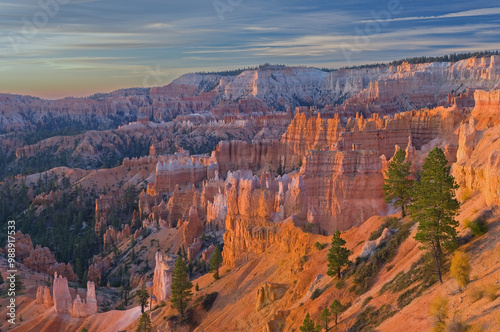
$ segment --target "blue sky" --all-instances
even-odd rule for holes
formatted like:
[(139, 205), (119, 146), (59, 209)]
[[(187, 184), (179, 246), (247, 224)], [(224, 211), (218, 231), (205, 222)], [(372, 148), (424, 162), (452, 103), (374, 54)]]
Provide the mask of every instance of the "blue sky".
[(395, 60), (401, 58), (425, 55), (442, 55), (454, 52), (500, 49), (500, 4), (493, 1), (407, 1), (403, 0), (377, 1), (355, 0), (350, 1), (244, 0), (207, 0), (165, 1), (149, 0), (134, 1), (118, 0), (0, 0), (0, 91), (54, 98), (71, 95), (79, 96), (133, 86), (164, 85), (185, 72), (219, 70), (252, 66), (264, 63), (334, 67)]

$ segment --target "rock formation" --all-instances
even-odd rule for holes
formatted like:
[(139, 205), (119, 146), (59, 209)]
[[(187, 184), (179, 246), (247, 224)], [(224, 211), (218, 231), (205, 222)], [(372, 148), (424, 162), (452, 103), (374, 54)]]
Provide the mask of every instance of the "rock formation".
[(175, 262), (167, 257), (163, 257), (163, 256), (159, 251), (155, 255), (155, 267), (153, 279), (153, 288), (152, 293), (158, 303), (165, 301), (170, 297), (171, 293), (172, 274), (173, 268)]
[(55, 308), (55, 312), (61, 314), (69, 314), (71, 310), (72, 306), (72, 299), (69, 290), (68, 284), (68, 280), (62, 276), (58, 276), (57, 271), (54, 275), (53, 290), (53, 299)]
[(258, 288), (257, 293), (256, 310), (258, 311), (270, 304), (278, 300), (283, 297), (289, 286), (275, 283), (266, 282)]
[[(200, 236), (203, 229), (203, 225), (198, 215), (198, 211), (195, 205), (190, 207), (189, 214), (189, 218), (187, 223), (183, 231), (183, 242), (186, 247), (190, 246), (196, 238)], [(201, 243), (200, 248), (201, 250)]]
[(95, 290), (95, 284), (91, 281), (87, 281), (87, 295), (86, 300), (82, 300), (78, 294), (76, 298), (73, 302), (71, 309), (71, 316), (79, 318), (84, 318), (97, 313), (97, 302)]
[(29, 257), (25, 258), (23, 262), (29, 269), (51, 275), (55, 273), (64, 277), (71, 281), (76, 281), (76, 275), (73, 270), (72, 266), (70, 264), (60, 263), (57, 262), (54, 255), (49, 248), (37, 245), (35, 249), (31, 251)]
[(50, 291), (49, 287), (45, 286), (38, 286), (36, 296), (36, 300), (34, 301), (38, 304), (44, 305), (46, 307), (44, 308), (49, 308), (53, 306), (54, 304)]

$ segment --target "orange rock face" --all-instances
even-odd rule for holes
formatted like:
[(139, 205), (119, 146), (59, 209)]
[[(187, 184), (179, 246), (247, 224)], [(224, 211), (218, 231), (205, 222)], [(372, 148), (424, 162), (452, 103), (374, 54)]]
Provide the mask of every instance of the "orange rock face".
[(45, 286), (38, 286), (36, 296), (36, 301), (34, 301), (38, 304), (44, 305), (46, 307), (44, 308), (49, 308), (53, 306), (54, 304), (50, 291), (49, 287)]

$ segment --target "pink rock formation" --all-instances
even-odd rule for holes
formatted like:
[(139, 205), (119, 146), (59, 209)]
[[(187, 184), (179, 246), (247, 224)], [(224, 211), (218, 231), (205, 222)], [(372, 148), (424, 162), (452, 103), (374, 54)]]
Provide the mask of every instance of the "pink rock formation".
[(212, 243), (209, 247), (202, 252), (202, 258), (205, 262), (209, 262), (213, 253), (215, 249), (215, 247)]
[(122, 231), (117, 231), (113, 226), (109, 226), (104, 235), (104, 248), (109, 248), (111, 245), (116, 244), (128, 238), (131, 235), (130, 226), (126, 223)]
[(187, 252), (187, 258), (189, 261), (193, 260), (201, 249), (203, 243), (202, 242), (200, 238), (195, 238), (192, 244), (188, 247)]
[(110, 257), (102, 258), (98, 256), (94, 256), (92, 264), (89, 266), (88, 275), (88, 279), (99, 284), (100, 283), (102, 274), (109, 270), (112, 264), (112, 261)]
[[(196, 238), (200, 236), (203, 229), (203, 225), (198, 215), (198, 211), (195, 205), (190, 207), (189, 214), (189, 218), (188, 222), (183, 231), (183, 242), (186, 247), (190, 246)], [(201, 249), (201, 244), (200, 247)]]
[(87, 285), (87, 295), (86, 300), (82, 300), (78, 293), (76, 298), (73, 302), (71, 309), (71, 316), (79, 318), (84, 318), (92, 315), (97, 313), (97, 303), (94, 282), (88, 280)]
[(56, 271), (54, 275), (53, 290), (53, 299), (55, 308), (55, 312), (62, 314), (69, 314), (71, 310), (72, 304), (72, 299), (69, 290), (68, 284), (68, 280), (62, 276), (58, 276)]
[[(15, 240), (16, 250), (16, 258), (22, 261), (29, 256), (34, 249), (32, 241), (30, 235), (26, 234), (25, 236), (21, 231), (17, 231), (14, 236)], [(7, 251), (7, 247), (6, 245), (6, 249)]]
[(44, 308), (49, 308), (53, 306), (54, 304), (50, 291), (49, 287), (45, 286), (38, 286), (36, 296), (36, 301), (34, 301), (38, 304), (44, 305), (46, 307)]
[(173, 260), (163, 256), (160, 252), (156, 252), (155, 257), (155, 267), (153, 279), (153, 294), (156, 299), (158, 303), (165, 301), (170, 297), (171, 293), (172, 274), (174, 262)]
[(31, 251), (29, 257), (25, 258), (24, 263), (29, 269), (39, 272), (45, 273), (51, 275), (56, 272), (71, 281), (76, 281), (76, 275), (73, 270), (72, 266), (70, 264), (60, 263), (57, 262), (54, 255), (49, 248), (37, 245), (35, 249)]

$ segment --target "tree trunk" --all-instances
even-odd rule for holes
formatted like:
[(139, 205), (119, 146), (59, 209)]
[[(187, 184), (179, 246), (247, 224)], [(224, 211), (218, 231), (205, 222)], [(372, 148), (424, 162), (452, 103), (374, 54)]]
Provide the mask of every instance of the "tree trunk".
[(341, 269), (339, 266), (337, 273), (338, 271), (338, 277), (340, 280), (341, 277), (341, 273), (340, 275)]
[(435, 258), (439, 280), (441, 284), (443, 283), (442, 279), (441, 272), (438, 249), (439, 247), (439, 241), (438, 243), (433, 245), (434, 256)]
[(337, 325), (338, 315), (338, 313), (335, 313), (335, 325)]
[(402, 218), (405, 218), (405, 215), (406, 217), (404, 202), (401, 206), (401, 210)]

